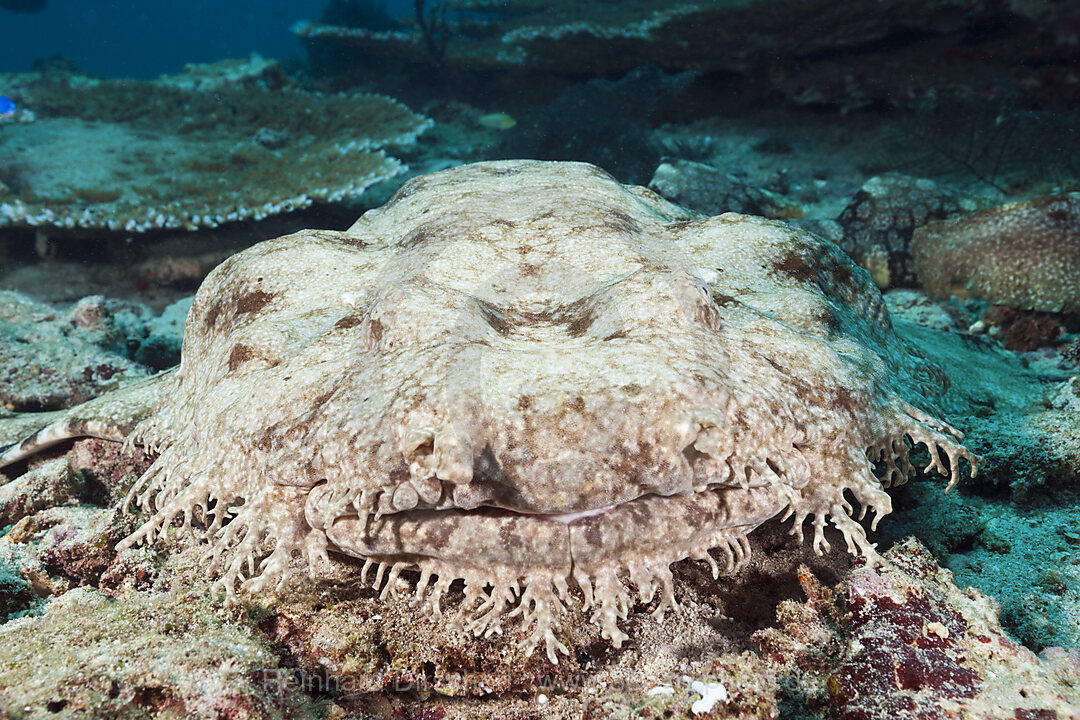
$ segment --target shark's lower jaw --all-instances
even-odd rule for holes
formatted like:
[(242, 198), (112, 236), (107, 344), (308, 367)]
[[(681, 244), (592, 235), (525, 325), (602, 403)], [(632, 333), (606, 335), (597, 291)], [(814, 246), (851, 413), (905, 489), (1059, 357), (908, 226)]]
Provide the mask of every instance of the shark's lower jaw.
[[(455, 579), (465, 581), (466, 598), (455, 620), (463, 628), (477, 634), (499, 631), (505, 615), (516, 604), (529, 634), (523, 646), (530, 653), (542, 640), (552, 662), (565, 647), (554, 635), (568, 600), (571, 580), (582, 589), (585, 609), (594, 609), (592, 620), (601, 627), (602, 636), (618, 647), (627, 636), (617, 626), (630, 609), (631, 599), (619, 576), (628, 576), (637, 587), (640, 601), (649, 603), (659, 591), (657, 614), (676, 607), (669, 564), (688, 557), (708, 561), (714, 573), (736, 571), (749, 557), (748, 533), (783, 510), (788, 499), (773, 487), (747, 488), (728, 487), (702, 491), (689, 496), (646, 496), (614, 506), (557, 515), (525, 514), (491, 508), (397, 513), (366, 521), (355, 515), (339, 517), (324, 529), (330, 549), (379, 565), (373, 584), (392, 594), (400, 571), (417, 567), (421, 574), (415, 595), (431, 613), (441, 615), (440, 600)], [(718, 549), (720, 564), (708, 551)]]

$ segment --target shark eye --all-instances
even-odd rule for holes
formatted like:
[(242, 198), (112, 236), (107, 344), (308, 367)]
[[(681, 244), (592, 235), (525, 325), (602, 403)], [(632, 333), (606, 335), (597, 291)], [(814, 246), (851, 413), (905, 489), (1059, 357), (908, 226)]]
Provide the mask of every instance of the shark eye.
[(694, 281), (698, 289), (709, 302), (713, 302), (713, 296), (711, 290), (706, 282), (699, 278), (695, 277)]

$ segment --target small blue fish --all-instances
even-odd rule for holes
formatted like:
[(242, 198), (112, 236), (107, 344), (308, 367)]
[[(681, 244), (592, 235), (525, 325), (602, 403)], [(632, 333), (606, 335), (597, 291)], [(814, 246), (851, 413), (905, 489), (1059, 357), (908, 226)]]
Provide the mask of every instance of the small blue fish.
[(0, 117), (8, 117), (14, 114), (17, 106), (15, 102), (6, 96), (0, 96)]

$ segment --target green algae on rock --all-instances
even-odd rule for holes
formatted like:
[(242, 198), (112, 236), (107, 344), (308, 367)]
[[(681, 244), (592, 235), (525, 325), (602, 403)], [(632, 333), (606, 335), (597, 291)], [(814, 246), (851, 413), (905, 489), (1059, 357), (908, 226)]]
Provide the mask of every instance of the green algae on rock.
[(278, 718), (293, 717), (272, 686), (259, 680), (265, 673), (275, 673), (279, 661), (251, 629), (224, 621), (205, 595), (175, 593), (135, 594), (118, 602), (91, 588), (77, 588), (50, 602), (43, 616), (21, 618), (0, 626), (0, 641), (5, 649), (0, 658), (0, 713), (8, 717), (104, 717)]
[[(507, 616), (522, 615), (528, 654), (541, 642), (552, 662), (566, 648), (557, 635), (575, 582), (604, 637), (619, 646), (632, 598), (620, 578), (628, 575), (644, 603), (658, 596), (655, 614), (677, 608), (669, 564), (690, 557), (733, 571), (748, 558), (747, 533), (774, 516), (794, 517), (794, 534), (812, 517), (814, 550), (826, 552), (825, 523), (831, 520), (852, 552), (878, 559), (845, 493), (880, 517), (892, 508), (883, 486), (907, 480), (913, 444), (926, 444), (933, 468), (957, 482), (962, 458), (976, 465), (954, 429), (927, 414), (942, 390), (943, 374), (894, 333), (882, 299), (869, 277), (833, 245), (778, 222), (733, 214), (700, 219), (643, 188), (623, 186), (595, 166), (508, 160), (466, 166), (412, 179), (384, 207), (367, 212), (348, 231), (306, 231), (256, 245), (223, 263), (204, 281), (189, 314), (181, 367), (89, 412), (77, 408), (0, 456), (2, 465), (73, 433), (124, 437), (159, 454), (131, 495), (154, 515), (120, 547), (156, 539), (179, 516), (212, 545), (208, 559), (228, 597), (268, 591), (296, 574), (296, 554), (314, 569), (339, 552), (378, 566), (373, 585), (392, 595), (402, 570), (420, 569), (415, 598), (437, 618), (450, 584), (462, 578), (466, 592), (453, 623), (476, 634), (499, 633)], [(110, 422), (87, 423), (107, 411)]]

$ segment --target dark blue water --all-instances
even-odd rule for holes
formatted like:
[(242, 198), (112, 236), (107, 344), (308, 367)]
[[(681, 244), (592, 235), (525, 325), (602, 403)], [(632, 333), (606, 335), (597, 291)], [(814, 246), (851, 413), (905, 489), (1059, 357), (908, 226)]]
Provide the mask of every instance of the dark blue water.
[[(27, 72), (35, 59), (61, 54), (73, 60), (84, 71), (103, 76), (153, 78), (163, 73), (178, 73), (186, 62), (212, 62), (229, 57), (243, 57), (253, 52), (280, 59), (304, 55), (301, 43), (288, 31), (292, 23), (302, 19), (317, 19), (325, 6), (324, 0), (252, 0), (232, 2), (221, 0), (188, 0), (181, 2), (78, 0), (49, 0), (46, 9), (37, 13), (15, 13), (0, 8), (0, 72)], [(386, 4), (392, 14), (411, 13), (412, 3), (405, 0), (392, 0)]]

